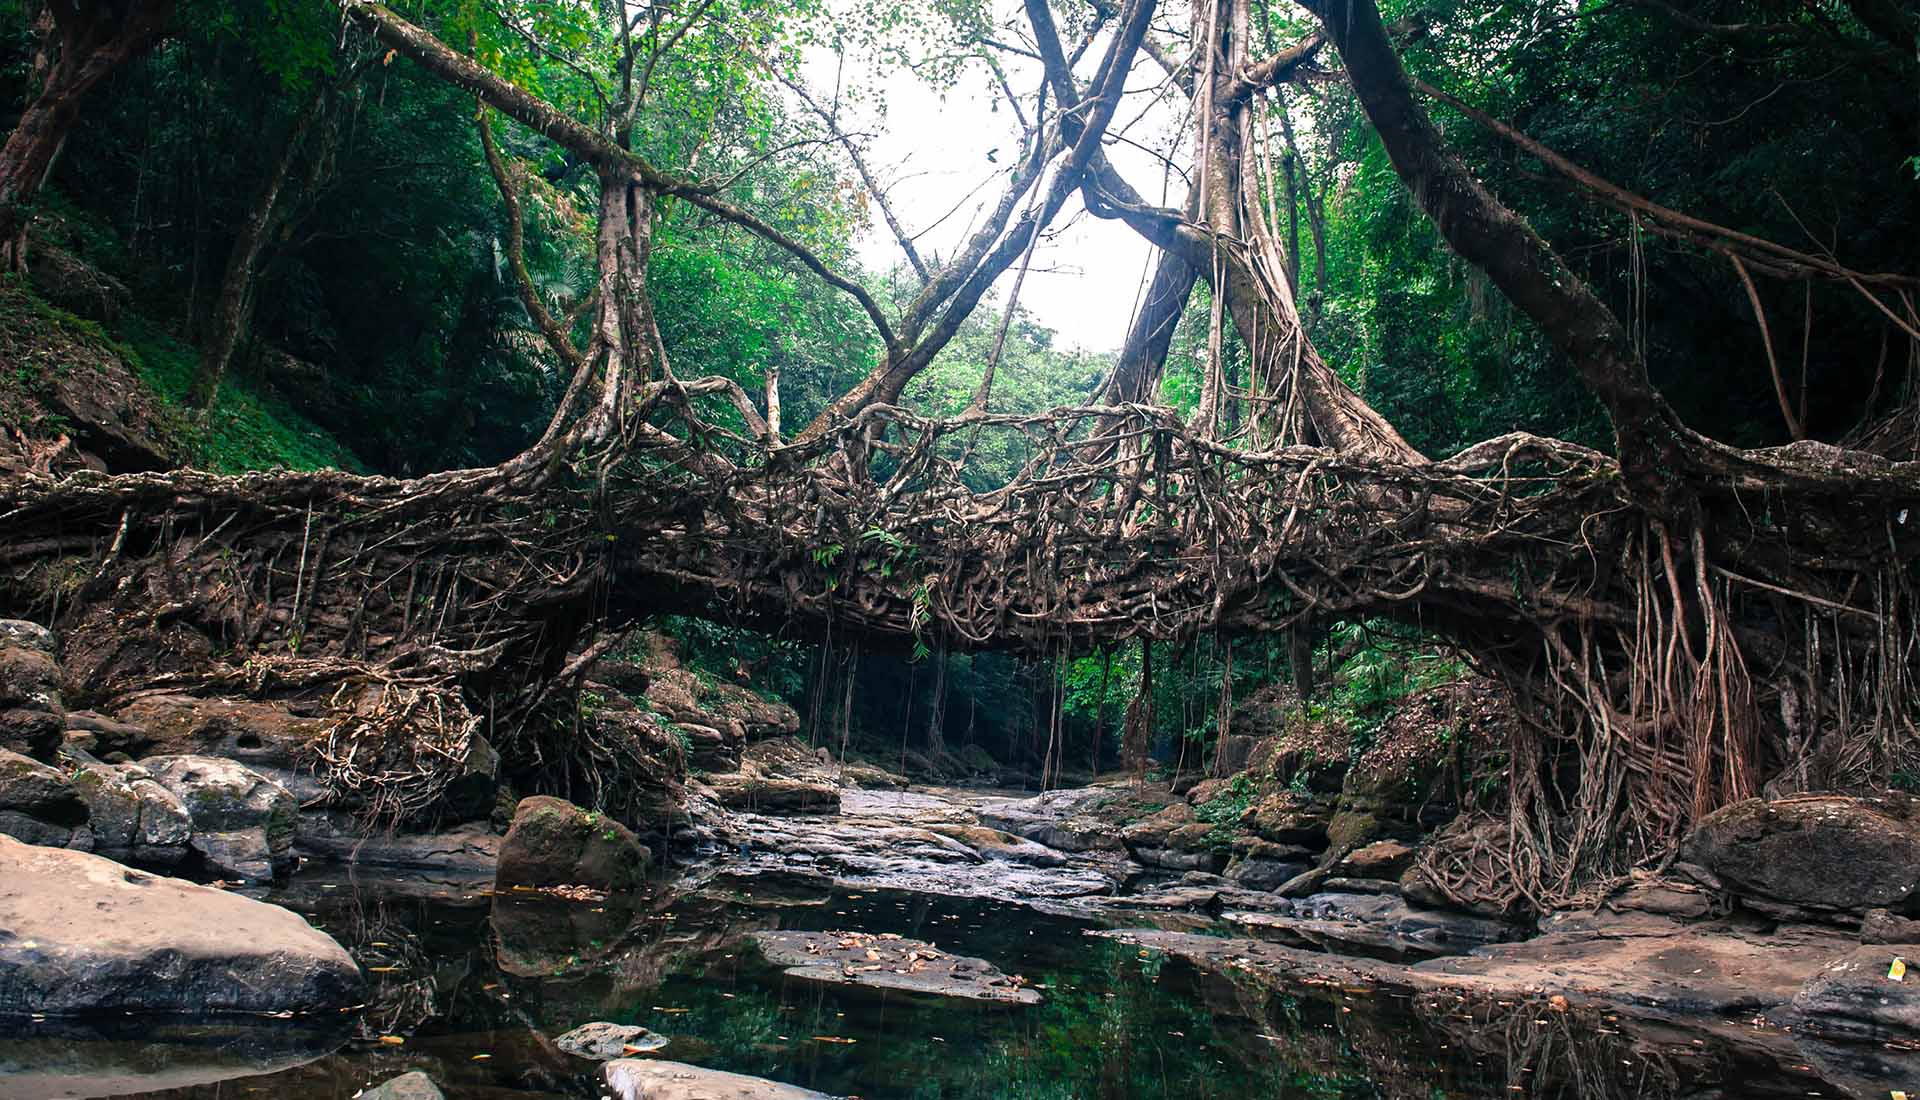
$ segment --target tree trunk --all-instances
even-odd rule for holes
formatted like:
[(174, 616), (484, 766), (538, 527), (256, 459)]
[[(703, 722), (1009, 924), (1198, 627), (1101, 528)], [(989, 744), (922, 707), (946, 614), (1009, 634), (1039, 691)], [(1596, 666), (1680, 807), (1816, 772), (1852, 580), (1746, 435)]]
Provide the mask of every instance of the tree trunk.
[(266, 177), (236, 235), (229, 257), (220, 293), (215, 301), (209, 342), (188, 394), (189, 407), (203, 412), (213, 408), (222, 379), (245, 334), (252, 311), (254, 285), (258, 262), (272, 229), (282, 193), (307, 134), (320, 115), (329, 88), (320, 82), (291, 122)]
[(42, 57), (50, 58), (43, 85), (0, 150), (0, 266), (12, 272), (25, 272), (27, 262), (27, 232), (34, 204), (56, 157), (78, 117), (86, 94), (118, 67), (153, 46), (173, 8), (173, 0), (132, 0), (126, 3), (94, 2), (49, 4), (50, 19), (40, 19), (51, 39), (42, 45)]

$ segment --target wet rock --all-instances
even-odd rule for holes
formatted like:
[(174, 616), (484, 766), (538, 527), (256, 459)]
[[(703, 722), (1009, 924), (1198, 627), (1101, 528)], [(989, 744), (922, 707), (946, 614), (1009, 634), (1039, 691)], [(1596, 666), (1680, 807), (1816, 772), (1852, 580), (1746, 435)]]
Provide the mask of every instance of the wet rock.
[(603, 1072), (605, 1081), (616, 1100), (834, 1100), (826, 1094), (764, 1079), (709, 1069), (681, 1063), (653, 1060), (625, 1059), (606, 1063)]
[[(117, 709), (112, 729), (96, 724), (94, 731), (102, 749), (121, 751), (136, 759), (150, 755), (221, 757), (258, 769), (294, 770), (303, 763), (303, 749), (327, 728), (324, 719), (297, 715), (285, 703), (221, 698), (206, 699), (182, 694), (160, 694), (141, 697)], [(131, 740), (136, 730), (142, 741)]]
[(496, 887), (504, 889), (520, 886), (534, 888), (576, 885), (615, 894), (633, 893), (642, 886), (653, 855), (627, 827), (601, 813), (587, 811), (564, 800), (544, 795), (521, 800), (501, 847), (496, 873)]
[(1068, 789), (1046, 792), (1031, 798), (982, 806), (978, 816), (983, 824), (1059, 850), (1073, 852), (1119, 852), (1126, 848), (1114, 821), (1099, 812), (1118, 796), (1115, 791), (1097, 787)]
[(1920, 943), (1920, 921), (1895, 915), (1883, 908), (1868, 910), (1863, 918), (1860, 930), (1860, 942), (1867, 945)]
[(51, 631), (25, 620), (0, 620), (0, 748), (42, 760), (50, 760), (63, 740), (66, 727), (65, 710), (60, 691), (60, 670), (54, 656), (54, 643)]
[(427, 1074), (421, 1071), (411, 1071), (358, 1094), (357, 1100), (444, 1100), (444, 1095)]
[(155, 781), (178, 797), (192, 819), (194, 832), (189, 843), (213, 872), (226, 878), (265, 879), (291, 868), (297, 860), (292, 850), (298, 807), (293, 795), (279, 784), (235, 761), (203, 756), (150, 756), (141, 762)]
[(1683, 843), (1682, 857), (1706, 869), (1733, 892), (1765, 902), (1829, 912), (1856, 912), (1878, 907), (1904, 913), (1916, 910), (1915, 890), (1920, 887), (1920, 824), (1913, 799), (1893, 796), (1869, 798), (1821, 794), (1778, 800), (1750, 799), (1720, 809), (1700, 820)]
[(1894, 968), (1896, 958), (1920, 967), (1920, 943), (1861, 946), (1837, 958), (1814, 974), (1794, 997), (1792, 1005), (1802, 1031), (1827, 1038), (1881, 1041), (1899, 1039), (1910, 1041), (1920, 1034), (1920, 969), (1911, 974)]
[(1267, 912), (1230, 911), (1222, 914), (1224, 920), (1255, 931), (1262, 939), (1308, 948), (1404, 959), (1424, 959), (1458, 954), (1509, 938), (1514, 929), (1503, 922), (1412, 908), (1394, 895), (1330, 892), (1299, 899)]
[(26, 845), (0, 837), (0, 1009), (0, 1013), (79, 1015), (100, 1012), (318, 1012), (358, 1003), (366, 992), (362, 976), (352, 958), (333, 940), (290, 911), (219, 890), (136, 871), (98, 856)]
[(179, 863), (188, 853), (193, 827), (191, 816), (180, 798), (156, 780), (148, 769), (139, 765), (108, 765), (89, 760), (79, 763), (72, 780), (74, 788), (87, 805), (95, 852), (108, 857), (150, 866), (170, 867)]
[(1041, 1003), (1041, 993), (1026, 986), (1023, 978), (1007, 975), (985, 960), (948, 954), (930, 943), (889, 934), (761, 930), (751, 936), (768, 962), (784, 968), (788, 976), (829, 984), (862, 986), (959, 999), (1027, 1004)]
[(634, 1054), (657, 1051), (669, 1045), (669, 1039), (639, 1025), (621, 1025), (605, 1022), (593, 1022), (578, 1027), (558, 1037), (555, 1041), (560, 1050), (578, 1057), (607, 1062)]

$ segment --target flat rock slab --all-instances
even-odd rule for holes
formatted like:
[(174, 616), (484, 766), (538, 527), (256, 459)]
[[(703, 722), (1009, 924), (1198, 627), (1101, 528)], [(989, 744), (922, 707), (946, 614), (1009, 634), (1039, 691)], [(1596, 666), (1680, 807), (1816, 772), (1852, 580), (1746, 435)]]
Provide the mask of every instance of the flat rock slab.
[(1556, 932), (1523, 941), (1476, 948), (1471, 954), (1430, 960), (1412, 965), (1320, 953), (1249, 939), (1209, 937), (1142, 929), (1100, 934), (1180, 956), (1210, 969), (1250, 971), (1291, 980), (1381, 985), (1421, 992), (1478, 993), (1517, 997), (1560, 996), (1575, 1004), (1605, 1005), (1643, 1017), (1745, 1018), (1765, 1014), (1788, 1015), (1795, 995), (1824, 965), (1858, 946), (1838, 931), (1794, 928), (1767, 937), (1722, 924), (1686, 924), (1650, 917), (1606, 928)]
[(0, 836), (0, 1015), (81, 1015), (105, 1012), (320, 1012), (357, 1004), (366, 987), (358, 965), (338, 943), (289, 910), (204, 886), (136, 871), (86, 853), (27, 845)]
[(829, 1095), (783, 1083), (668, 1061), (626, 1059), (606, 1063), (603, 1073), (609, 1089), (618, 1100), (834, 1100)]
[(1007, 975), (985, 960), (949, 954), (928, 943), (887, 934), (852, 932), (810, 932), (766, 930), (751, 934), (766, 959), (790, 976), (831, 984), (864, 986), (961, 999), (1037, 1005), (1043, 998), (1039, 992), (1026, 986), (1022, 977)]

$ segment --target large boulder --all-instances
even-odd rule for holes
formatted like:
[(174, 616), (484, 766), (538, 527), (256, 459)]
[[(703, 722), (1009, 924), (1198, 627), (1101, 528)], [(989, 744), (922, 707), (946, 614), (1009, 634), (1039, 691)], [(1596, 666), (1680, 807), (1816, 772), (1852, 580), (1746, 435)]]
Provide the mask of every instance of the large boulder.
[(188, 854), (194, 822), (180, 797), (157, 781), (149, 769), (135, 764), (109, 765), (88, 758), (79, 762), (71, 780), (73, 788), (85, 803), (95, 852), (112, 858), (151, 866), (170, 867), (179, 863)]
[(1701, 819), (1683, 843), (1682, 858), (1707, 870), (1731, 892), (1769, 904), (1819, 911), (1850, 913), (1883, 907), (1898, 913), (1920, 910), (1915, 894), (1920, 881), (1920, 804), (1901, 796), (1866, 798), (1831, 794), (1818, 794), (1778, 800), (1752, 799), (1721, 808)]
[(264, 879), (291, 868), (297, 861), (292, 849), (299, 807), (292, 794), (276, 782), (232, 760), (192, 755), (147, 757), (141, 763), (155, 781), (179, 798), (191, 817), (194, 829), (190, 844), (212, 871), (224, 877)]
[(631, 894), (642, 887), (653, 856), (629, 828), (601, 813), (586, 811), (563, 799), (536, 795), (518, 803), (510, 829), (502, 843), (496, 873), (496, 888), (582, 886), (616, 895)]
[(32, 846), (0, 836), (0, 1014), (76, 1015), (131, 1012), (314, 1012), (335, 1010), (361, 1002), (366, 986), (357, 964), (339, 944), (288, 910), (209, 887), (132, 870), (104, 858), (78, 852)]
[(1881, 1041), (1893, 1039), (1909, 1042), (1920, 1037), (1920, 968), (1908, 973), (1906, 966), (1920, 967), (1920, 944), (1898, 945), (1865, 945), (1831, 962), (1809, 979), (1792, 1001), (1802, 1031), (1829, 1038)]
[(88, 817), (88, 808), (77, 792), (68, 776), (52, 767), (10, 750), (0, 749), (0, 811), (13, 811), (33, 817), (64, 824), (70, 827), (84, 824)]
[(42, 760), (51, 760), (65, 736), (65, 710), (60, 690), (60, 669), (54, 656), (55, 648), (51, 632), (29, 621), (0, 619), (0, 747)]
[(93, 845), (88, 826), (88, 808), (64, 773), (16, 752), (0, 748), (0, 833), (31, 844), (88, 849)]

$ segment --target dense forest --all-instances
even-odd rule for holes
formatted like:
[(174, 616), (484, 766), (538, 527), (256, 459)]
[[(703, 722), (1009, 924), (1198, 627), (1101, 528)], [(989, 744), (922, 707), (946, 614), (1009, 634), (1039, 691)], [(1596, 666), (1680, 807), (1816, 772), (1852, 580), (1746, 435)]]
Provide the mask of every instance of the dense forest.
[[(469, 700), (527, 715), (557, 702), (547, 681), (647, 624), (670, 631), (705, 675), (749, 679), (805, 715), (809, 740), (933, 758), (967, 744), (1044, 783), (1121, 764), (1207, 768), (1236, 708), (1257, 696), (1369, 729), (1409, 692), (1478, 670), (1507, 678), (1554, 732), (1534, 752), (1587, 754), (1616, 725), (1646, 745), (1633, 766), (1540, 762), (1515, 793), (1514, 819), (1586, 821), (1623, 799), (1656, 809), (1626, 836), (1537, 839), (1566, 882), (1659, 852), (1691, 818), (1819, 757), (1833, 782), (1911, 782), (1914, 691), (1912, 469), (1920, 444), (1914, 273), (1920, 225), (1920, 125), (1912, 13), (1887, 3), (1350, 3), (1084, 6), (925, 4), (272, 3), (8, 4), (4, 94), (26, 108), (0, 159), (9, 263), (7, 409), (16, 469), (337, 470), (374, 480), (201, 483), (206, 508), (256, 508), (251, 579), (299, 605), (252, 620), (203, 588), (195, 652), (379, 658), (366, 597), (319, 609), (281, 552), (311, 542), (317, 498), (330, 525), (401, 504), (389, 479), (499, 469), (568, 505), (480, 490), (443, 522), (518, 525), (487, 553), (555, 531), (546, 595), (476, 576), (498, 613), (533, 628), (471, 627), (461, 645), (485, 661), (441, 663)], [(1383, 464), (1355, 500), (1294, 502), (1330, 530), (1421, 513), (1451, 522), (1482, 506), (1422, 468), (1453, 455), (1452, 481), (1522, 474), (1512, 508), (1539, 510), (1525, 545), (1456, 530), (1415, 537), (1417, 569), (1327, 535), (1306, 557), (1359, 555), (1317, 579), (1249, 580), (1216, 563), (1211, 611), (1075, 619), (1065, 598), (1049, 629), (976, 631), (891, 572), (945, 554), (950, 605), (965, 582), (933, 527), (816, 523), (804, 566), (828, 580), (824, 600), (770, 614), (779, 583), (726, 573), (792, 570), (787, 558), (702, 568), (628, 562), (593, 541), (648, 538), (633, 514), (689, 490), (672, 471), (694, 471), (735, 496), (783, 491), (746, 473), (834, 463), (846, 493), (897, 493), (928, 452), (957, 488), (988, 497), (1041, 474), (1084, 477), (1116, 420), (1061, 421), (1079, 457), (1043, 459), (1031, 415), (1131, 403), (1204, 444), (1171, 461), (1220, 495), (1276, 474), (1233, 457), (1316, 447)], [(991, 98), (1009, 128), (1007, 163), (984, 166), (970, 234), (937, 256), (922, 235), (942, 212), (897, 209), (872, 136), (892, 125), (883, 89), (903, 74), (947, 95)], [(1121, 221), (1159, 247), (1124, 346), (1070, 350), (1019, 301), (1020, 279), (1056, 220)], [(118, 357), (144, 389), (136, 431), (88, 424), (34, 344), (48, 332)], [(99, 490), (88, 500), (17, 490), (3, 506), (35, 531), (192, 520)], [(9, 550), (13, 602), (85, 621), (106, 586), (61, 587), (64, 546)], [(180, 673), (159, 630), (84, 662), (105, 694)], [(832, 610), (849, 572), (888, 590), (851, 615)], [(1556, 563), (1583, 539), (1639, 577)], [(1477, 448), (1520, 431), (1549, 445), (1515, 444), (1490, 475)], [(863, 266), (862, 240), (898, 241), (890, 268)], [(1170, 553), (1132, 520), (1122, 553)], [(1675, 754), (1688, 774), (1647, 780), (1646, 764)], [(1261, 519), (1223, 551), (1253, 561)], [(998, 532), (1044, 540), (1045, 513)], [(164, 561), (166, 534), (133, 539)], [(409, 528), (414, 560), (437, 551)]]
[(0, 0), (0, 924), (0, 1095), (365, 1097), (1102, 1097), (1906, 1096), (1920, 1067), (1920, 655), (1920, 13), (1887, 0)]

